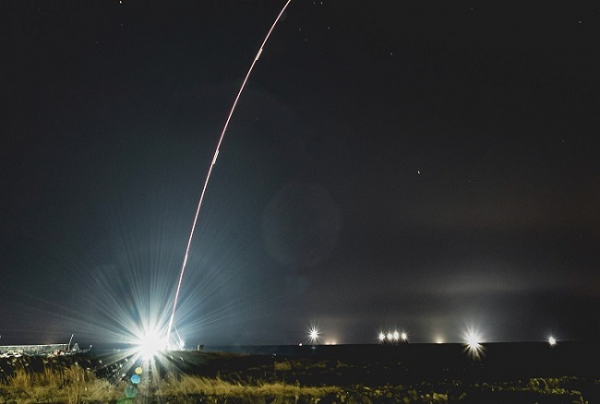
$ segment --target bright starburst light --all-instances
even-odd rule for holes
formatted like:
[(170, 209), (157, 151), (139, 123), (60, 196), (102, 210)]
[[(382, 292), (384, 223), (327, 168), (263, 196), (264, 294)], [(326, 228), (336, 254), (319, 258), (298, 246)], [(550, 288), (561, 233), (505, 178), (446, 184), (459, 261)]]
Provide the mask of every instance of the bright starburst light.
[(464, 334), (464, 340), (465, 348), (467, 353), (471, 358), (476, 359), (480, 358), (483, 354), (484, 348), (481, 344), (483, 338), (480, 332), (472, 327), (468, 327)]
[[(180, 233), (177, 227), (168, 231), (169, 226), (161, 223), (155, 228), (149, 225), (154, 216), (148, 215), (140, 219), (139, 206), (135, 204), (124, 204), (116, 207), (112, 213), (117, 220), (114, 224), (118, 234), (117, 254), (114, 261), (108, 261), (105, 265), (96, 267), (93, 275), (82, 280), (78, 293), (82, 294), (82, 307), (75, 311), (71, 308), (57, 307), (50, 314), (60, 320), (66, 320), (82, 337), (93, 338), (96, 344), (108, 343), (119, 344), (120, 348), (103, 358), (104, 365), (111, 370), (113, 376), (121, 378), (136, 369), (131, 381), (135, 384), (140, 383), (142, 370), (140, 363), (156, 378), (159, 374), (155, 365), (168, 366), (173, 362), (165, 352), (171, 347), (183, 348), (184, 343), (175, 325), (175, 318), (183, 334), (198, 336), (204, 325), (223, 319), (223, 313), (239, 303), (239, 298), (219, 307), (219, 311), (203, 311), (199, 320), (197, 296), (211, 296), (196, 287), (186, 296), (186, 284), (182, 282), (186, 267), (197, 265), (200, 258), (189, 253), (205, 192), (224, 137), (235, 108), (252, 71), (277, 23), (292, 0), (287, 0), (268, 32), (255, 57), (235, 99), (222, 131), (203, 187), (189, 235), (175, 290), (170, 270), (173, 266), (170, 258), (173, 250), (180, 251), (181, 243), (177, 240), (177, 247), (168, 243), (176, 238), (171, 235)], [(144, 236), (138, 241), (135, 233), (122, 223), (123, 218), (131, 219), (134, 229), (138, 223), (144, 223)], [(167, 211), (157, 203), (150, 208), (152, 213)], [(212, 292), (218, 288), (206, 283), (202, 287)], [(310, 340), (316, 340), (319, 335), (316, 329)], [(170, 216), (167, 223), (177, 222)], [(178, 358), (187, 354), (180, 352)]]
[(318, 340), (320, 336), (320, 332), (319, 331), (316, 327), (312, 327), (310, 330), (308, 335), (310, 340), (311, 344), (314, 344), (319, 341)]
[(557, 343), (556, 339), (552, 336), (551, 335), (548, 339), (548, 342), (550, 346), (554, 346), (558, 344)]
[[(167, 271), (160, 270), (168, 265), (160, 258), (132, 248), (123, 248), (124, 262), (116, 261), (114, 266), (103, 268), (92, 276), (81, 280), (81, 285), (78, 289), (85, 304), (85, 309), (78, 311), (60, 307), (53, 308), (52, 313), (58, 313), (56, 321), (69, 322), (78, 338), (92, 339), (95, 346), (107, 345), (118, 349), (102, 352), (102, 362), (111, 377), (120, 378), (131, 375), (135, 368), (142, 366), (148, 378), (158, 377), (159, 373), (155, 368), (168, 369), (176, 368), (180, 364), (172, 360), (167, 352), (168, 343), (175, 349), (183, 344), (183, 335), (202, 335), (205, 323), (189, 315), (196, 307), (196, 300), (183, 300), (180, 308), (179, 317), (184, 328), (174, 329), (168, 342), (165, 332), (167, 326), (170, 312), (169, 307), (172, 300)], [(193, 354), (178, 353), (178, 357), (192, 357)]]
[(379, 341), (382, 343), (384, 342), (386, 337), (385, 333), (381, 332), (380, 332), (378, 336)]
[[(183, 323), (190, 328), (185, 319), (193, 311), (185, 307), (177, 306), (185, 286), (182, 281), (187, 267), (189, 263), (191, 246), (205, 194), (213, 168), (216, 163), (220, 148), (237, 105), (252, 72), (276, 26), (284, 14), (292, 0), (287, 0), (269, 29), (249, 68), (226, 119), (204, 182), (188, 238), (176, 285), (174, 296), (165, 293), (166, 285), (170, 284), (162, 279), (164, 268), (171, 265), (157, 265), (154, 269), (161, 269), (158, 274), (154, 273), (142, 280), (149, 280), (150, 287), (137, 286), (141, 283), (134, 271), (129, 273), (130, 278), (126, 285), (133, 285), (115, 299), (105, 295), (98, 306), (102, 309), (104, 315), (114, 322), (109, 325), (114, 326), (107, 334), (121, 342), (136, 346), (135, 350), (141, 356), (154, 358), (162, 351), (171, 349), (171, 342), (175, 342), (174, 347), (183, 348), (183, 340), (176, 329), (175, 322), (176, 312), (179, 322), (184, 318)], [(204, 313), (203, 322), (210, 322), (216, 319), (209, 313)], [(127, 264), (138, 264), (137, 260), (129, 259)], [(155, 234), (154, 237), (160, 238), (163, 234)], [(158, 253), (159, 258), (165, 256)], [(129, 240), (126, 236), (122, 240)], [(122, 300), (127, 304), (120, 304)], [(185, 303), (185, 298), (181, 303)], [(168, 306), (172, 307), (169, 311)]]
[(139, 341), (137, 346), (138, 351), (141, 356), (143, 360), (150, 360), (158, 356), (161, 352), (165, 350), (167, 346), (167, 343), (163, 332), (157, 332), (153, 331), (145, 334), (141, 337)]

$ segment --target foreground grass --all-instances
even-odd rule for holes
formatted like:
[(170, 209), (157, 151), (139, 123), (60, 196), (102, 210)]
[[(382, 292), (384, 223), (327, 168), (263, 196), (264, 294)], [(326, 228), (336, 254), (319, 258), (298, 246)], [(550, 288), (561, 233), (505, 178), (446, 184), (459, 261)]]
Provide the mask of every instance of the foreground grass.
[(195, 402), (198, 396), (211, 397), (220, 402), (228, 398), (263, 398), (262, 403), (267, 396), (269, 401), (288, 402), (296, 402), (299, 397), (310, 397), (310, 401), (317, 401), (320, 397), (340, 391), (339, 387), (309, 387), (276, 382), (266, 383), (259, 382), (252, 385), (234, 383), (216, 379), (185, 375), (180, 378), (173, 378), (157, 381), (146, 380), (138, 385), (123, 381), (111, 382), (105, 379), (97, 378), (93, 372), (77, 366), (61, 369), (46, 369), (41, 373), (34, 373), (19, 369), (10, 378), (7, 383), (0, 385), (0, 403), (38, 403), (42, 402), (61, 403), (78, 403), (161, 402)]
[[(80, 366), (81, 361), (68, 364), (44, 360), (40, 366), (24, 360), (11, 362), (12, 366), (10, 373), (0, 366), (0, 404), (55, 403), (159, 403), (182, 404), (203, 402), (219, 404), (250, 403), (258, 404), (273, 403), (315, 404), (350, 403), (423, 403), (438, 403), (584, 404), (589, 403), (583, 396), (594, 397), (590, 402), (596, 402), (600, 392), (600, 380), (588, 380), (571, 377), (549, 378), (536, 378), (488, 383), (463, 382), (455, 379), (446, 379), (433, 383), (424, 381), (399, 384), (404, 379), (399, 377), (395, 383), (382, 382), (365, 383), (365, 369), (361, 370), (357, 378), (340, 377), (336, 382), (327, 377), (331, 372), (360, 369), (338, 362), (332, 367), (326, 361), (312, 362), (268, 361), (262, 365), (252, 362), (252, 369), (219, 372), (210, 376), (206, 374), (199, 376), (180, 372), (176, 378), (171, 372), (164, 373), (162, 379), (154, 379), (145, 373), (141, 383), (134, 385), (130, 380), (133, 370), (129, 369), (126, 377), (120, 367), (107, 378), (88, 367)], [(295, 379), (307, 372), (313, 374), (311, 378)], [(218, 369), (227, 368), (222, 362)]]
[(45, 369), (40, 373), (35, 373), (22, 369), (16, 370), (6, 383), (0, 386), (0, 403), (10, 403), (14, 402), (21, 403), (57, 402), (64, 403), (103, 402), (117, 401), (122, 395), (122, 391), (125, 386), (123, 382), (112, 383), (107, 380), (97, 378), (94, 373), (77, 366), (73, 366), (65, 369)]
[(234, 397), (249, 396), (287, 396), (292, 397), (305, 395), (315, 397), (320, 397), (330, 393), (339, 391), (339, 387), (310, 387), (280, 383), (261, 383), (254, 385), (248, 385), (236, 384), (217, 379), (210, 379), (194, 376), (183, 376), (178, 382), (161, 382), (160, 387), (156, 390), (159, 395), (167, 397), (185, 395), (192, 395), (200, 393), (212, 396), (230, 396)]

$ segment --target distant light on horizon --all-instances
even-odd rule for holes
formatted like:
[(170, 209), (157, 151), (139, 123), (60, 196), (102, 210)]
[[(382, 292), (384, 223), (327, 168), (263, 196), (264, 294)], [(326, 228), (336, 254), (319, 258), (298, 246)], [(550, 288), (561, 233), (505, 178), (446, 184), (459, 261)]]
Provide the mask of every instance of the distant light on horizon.
[(315, 327), (312, 327), (309, 332), (309, 337), (311, 344), (317, 343), (320, 335), (320, 334), (319, 330)]
[(475, 334), (469, 334), (467, 337), (466, 341), (467, 345), (472, 346), (476, 346), (480, 345), (480, 343), (479, 336)]
[(396, 329), (392, 331), (383, 332), (385, 331), (379, 331), (378, 335), (378, 339), (380, 343), (385, 344), (387, 343), (398, 344), (401, 342), (399, 341), (408, 342), (408, 336), (406, 332), (401, 332), (397, 329)]
[(557, 343), (556, 339), (552, 336), (551, 335), (548, 339), (548, 342), (550, 346), (554, 346), (558, 344)]
[(483, 353), (484, 348), (481, 344), (483, 338), (482, 337), (481, 333), (477, 330), (473, 328), (469, 327), (466, 331), (464, 335), (466, 350), (469, 356), (477, 360)]

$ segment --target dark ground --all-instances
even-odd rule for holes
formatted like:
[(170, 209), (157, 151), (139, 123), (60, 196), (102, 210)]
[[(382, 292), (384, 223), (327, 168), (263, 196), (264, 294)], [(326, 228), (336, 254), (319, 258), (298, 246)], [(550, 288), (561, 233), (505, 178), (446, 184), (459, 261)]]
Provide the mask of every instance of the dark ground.
[[(172, 351), (166, 358), (170, 368), (180, 374), (190, 374), (242, 384), (253, 384), (267, 382), (283, 382), (305, 386), (340, 386), (344, 392), (324, 399), (320, 402), (333, 402), (350, 401), (353, 396), (355, 402), (449, 402), (482, 403), (600, 403), (600, 349), (594, 343), (562, 343), (552, 348), (544, 343), (515, 343), (510, 344), (485, 344), (484, 356), (478, 359), (469, 358), (460, 344), (410, 344), (395, 346), (364, 345), (316, 346), (297, 347), (293, 346), (226, 347), (207, 347), (205, 351)], [(111, 378), (120, 373), (119, 363), (111, 359), (118, 357), (118, 352), (98, 352), (81, 355), (50, 358), (1, 358), (2, 377), (6, 378), (14, 367), (26, 366), (34, 371), (43, 367), (42, 362), (56, 367), (65, 366), (76, 362), (81, 366), (95, 369), (99, 376)]]

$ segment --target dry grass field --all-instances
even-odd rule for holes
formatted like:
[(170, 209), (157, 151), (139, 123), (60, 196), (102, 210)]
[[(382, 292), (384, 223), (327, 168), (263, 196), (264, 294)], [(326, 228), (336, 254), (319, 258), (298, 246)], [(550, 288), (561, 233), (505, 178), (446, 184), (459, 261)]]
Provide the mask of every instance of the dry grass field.
[[(552, 377), (553, 369), (545, 371), (532, 367), (516, 364), (514, 370), (489, 368), (487, 359), (475, 362), (453, 360), (454, 369), (438, 367), (450, 359), (419, 357), (421, 348), (380, 350), (353, 350), (333, 350), (294, 356), (188, 352), (170, 353), (156, 368), (143, 370), (138, 384), (131, 381), (135, 368), (143, 364), (132, 364), (114, 355), (84, 355), (47, 358), (37, 357), (4, 358), (0, 359), (0, 403), (255, 403), (455, 403), (574, 404), (595, 403), (600, 396), (600, 379), (593, 369)], [(490, 354), (489, 364), (499, 367)]]
[(197, 376), (182, 375), (179, 379), (169, 378), (155, 382), (151, 380), (145, 380), (136, 385), (122, 380), (115, 382), (96, 377), (94, 372), (76, 365), (60, 370), (46, 370), (41, 373), (32, 373), (20, 368), (0, 388), (0, 403), (94, 403), (143, 402), (195, 403), (209, 400), (213, 402), (227, 402), (238, 401), (265, 402), (266, 400), (280, 402), (298, 402), (300, 397), (306, 397), (306, 402), (315, 402), (320, 398), (340, 390), (335, 387), (306, 387), (281, 383), (258, 383), (250, 385), (229, 382), (218, 379), (209, 379)]

